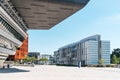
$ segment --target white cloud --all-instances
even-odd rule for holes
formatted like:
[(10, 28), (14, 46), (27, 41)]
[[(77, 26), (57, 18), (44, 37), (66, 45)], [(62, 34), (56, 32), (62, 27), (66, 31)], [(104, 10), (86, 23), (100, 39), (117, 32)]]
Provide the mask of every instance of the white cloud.
[(108, 26), (106, 25), (113, 26), (120, 26), (120, 14), (115, 14), (113, 15), (102, 17), (93, 22), (92, 25), (105, 26), (103, 25)]
[(107, 22), (116, 24), (120, 24), (120, 14), (116, 14), (114, 15), (113, 15), (103, 18), (103, 21), (107, 21)]

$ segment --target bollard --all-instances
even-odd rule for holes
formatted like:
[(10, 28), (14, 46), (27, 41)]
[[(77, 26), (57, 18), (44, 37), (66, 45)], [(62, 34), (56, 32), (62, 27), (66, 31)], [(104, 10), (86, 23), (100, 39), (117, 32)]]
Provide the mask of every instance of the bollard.
[(79, 60), (78, 62), (78, 68), (82, 67), (81, 66), (81, 62)]

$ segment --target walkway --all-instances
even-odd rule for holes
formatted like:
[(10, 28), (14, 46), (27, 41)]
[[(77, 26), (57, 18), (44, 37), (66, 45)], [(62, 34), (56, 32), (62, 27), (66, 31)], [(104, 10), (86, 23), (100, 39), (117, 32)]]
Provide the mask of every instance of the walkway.
[(59, 66), (55, 66), (39, 65), (41, 66), (29, 67), (14, 67), (10, 69), (4, 69), (6, 70), (0, 69), (0, 80), (120, 80), (120, 68), (87, 68), (83, 67), (85, 68), (69, 67)]

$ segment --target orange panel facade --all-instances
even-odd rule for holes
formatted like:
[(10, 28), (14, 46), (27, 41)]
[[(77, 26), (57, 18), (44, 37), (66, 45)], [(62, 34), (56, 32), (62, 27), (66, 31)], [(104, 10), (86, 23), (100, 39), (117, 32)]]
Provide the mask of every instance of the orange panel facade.
[(23, 43), (17, 51), (16, 49), (16, 53), (14, 58), (16, 59), (14, 60), (19, 60), (23, 59), (27, 56), (28, 52), (28, 36), (23, 42)]
[(8, 59), (11, 60), (19, 60), (23, 59), (27, 56), (28, 52), (28, 37), (26, 38), (25, 39), (22, 44), (19, 48), (18, 50), (17, 48), (15, 55), (13, 56), (10, 55)]

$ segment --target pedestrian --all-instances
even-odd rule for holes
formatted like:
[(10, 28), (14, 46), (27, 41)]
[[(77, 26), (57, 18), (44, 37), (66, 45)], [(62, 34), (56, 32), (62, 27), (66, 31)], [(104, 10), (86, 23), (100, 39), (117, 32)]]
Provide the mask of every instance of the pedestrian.
[(5, 65), (3, 65), (3, 69), (5, 69)]
[(7, 68), (10, 68), (10, 66), (11, 65), (7, 64)]

